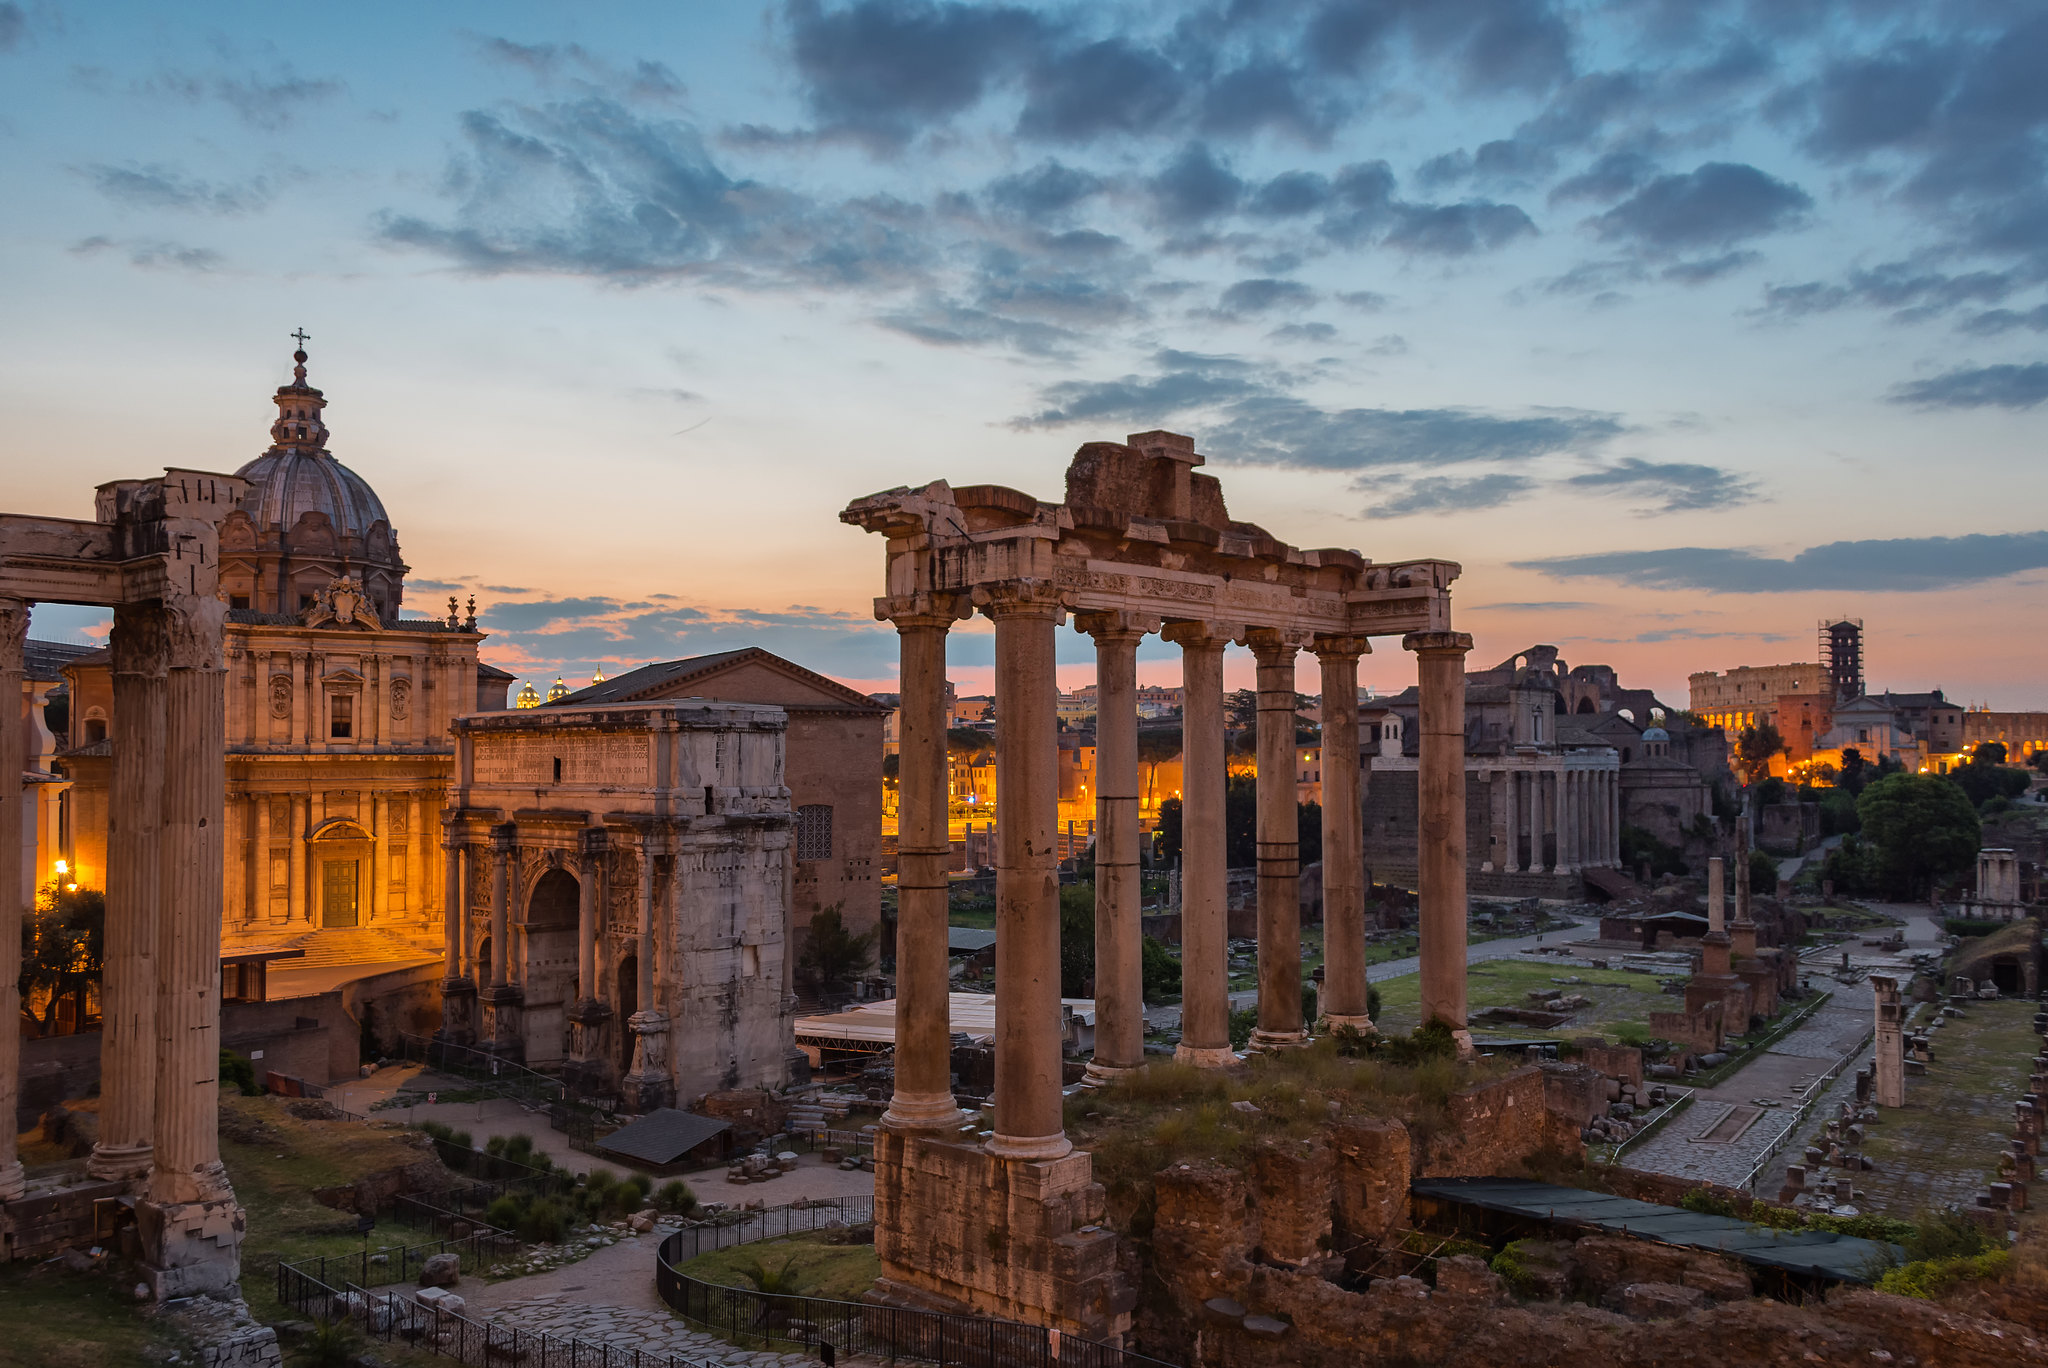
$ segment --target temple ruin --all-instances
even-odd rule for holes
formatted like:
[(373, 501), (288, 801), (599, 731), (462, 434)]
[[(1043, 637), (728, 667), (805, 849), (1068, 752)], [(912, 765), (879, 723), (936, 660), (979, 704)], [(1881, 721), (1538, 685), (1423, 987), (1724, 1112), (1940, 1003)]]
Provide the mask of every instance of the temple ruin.
[[(1318, 656), (1324, 698), (1356, 697), (1358, 661), (1374, 636), (1397, 636), (1418, 657), (1422, 1012), (1465, 1041), (1466, 847), (1464, 659), (1472, 639), (1451, 629), (1449, 589), (1460, 567), (1437, 559), (1376, 565), (1350, 549), (1298, 550), (1231, 516), (1190, 437), (1157, 431), (1079, 448), (1058, 504), (998, 485), (903, 487), (852, 502), (841, 519), (887, 538), (885, 587), (875, 614), (898, 628), (901, 650), (899, 953), (895, 1090), (877, 1143), (876, 1217), (885, 1297), (902, 1303), (981, 1311), (1108, 1339), (1127, 1330), (1135, 1295), (1117, 1266), (1116, 1237), (1100, 1225), (1103, 1193), (1063, 1130), (1059, 1023), (1055, 627), (1068, 615), (1096, 641), (1098, 680), (1096, 1078), (1112, 1078), (1142, 1064), (1135, 665), (1137, 643), (1153, 632), (1181, 646), (1184, 684), (1183, 1036), (1177, 1057), (1204, 1068), (1230, 1064), (1225, 918), (1223, 649), (1238, 641), (1257, 655), (1259, 773), (1292, 774), (1296, 652)], [(978, 610), (994, 622), (1001, 813), (997, 841), (997, 1030), (993, 1129), (977, 1135), (951, 1095), (948, 1051), (945, 640), (951, 625)], [(1368, 1029), (1356, 716), (1339, 708), (1327, 716), (1323, 771), (1326, 1024)], [(1298, 839), (1293, 784), (1262, 784), (1257, 792), (1259, 1016), (1253, 1049), (1287, 1049), (1309, 1038), (1299, 991)]]
[[(91, 1180), (26, 1201), (14, 1118), (21, 1057), (17, 985), (23, 908), (16, 897), (0, 901), (0, 1114), (11, 1122), (0, 1128), (0, 1257), (18, 1257), (45, 1234), (35, 1223), (93, 1223), (95, 1202), (132, 1208), (149, 1290), (159, 1299), (225, 1290), (238, 1280), (243, 1217), (219, 1157), (216, 1131), (225, 770), (223, 625), (228, 609), (219, 584), (219, 527), (247, 492), (244, 481), (229, 475), (170, 468), (161, 477), (108, 483), (97, 488), (94, 521), (0, 515), (0, 694), (21, 697), (28, 609), (37, 602), (110, 606), (115, 703), (142, 744), (117, 748), (110, 792), (100, 1130), (88, 1167)], [(24, 730), (0, 727), (0, 773), (21, 774)], [(22, 843), (0, 841), (0, 888), (22, 887)], [(18, 783), (0, 790), (0, 816), (23, 799)]]

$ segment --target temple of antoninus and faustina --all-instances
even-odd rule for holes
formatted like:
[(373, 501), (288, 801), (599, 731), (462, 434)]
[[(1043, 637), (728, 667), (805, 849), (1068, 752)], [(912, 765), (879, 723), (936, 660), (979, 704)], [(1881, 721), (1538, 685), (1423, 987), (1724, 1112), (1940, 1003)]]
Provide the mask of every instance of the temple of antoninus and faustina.
[[(1258, 773), (1292, 775), (1296, 653), (1315, 653), (1325, 700), (1356, 697), (1358, 661), (1374, 636), (1397, 636), (1418, 659), (1422, 1012), (1463, 1034), (1466, 1022), (1465, 635), (1451, 631), (1449, 589), (1460, 568), (1444, 560), (1373, 564), (1352, 550), (1299, 550), (1231, 517), (1190, 438), (1158, 431), (1082, 447), (1069, 465), (1061, 503), (998, 486), (900, 488), (853, 502), (841, 518), (887, 538), (885, 591), (875, 613), (897, 627), (901, 649), (898, 987), (895, 1090), (877, 1146), (876, 1217), (886, 1294), (907, 1304), (965, 1307), (1106, 1338), (1126, 1328), (1133, 1295), (1117, 1271), (1114, 1236), (1099, 1225), (1103, 1194), (1063, 1131), (1059, 983), (1055, 627), (1067, 615), (1096, 642), (1098, 693), (1096, 1077), (1110, 1078), (1143, 1062), (1135, 649), (1153, 631), (1182, 647), (1184, 691), (1182, 1060), (1203, 1067), (1229, 1063), (1226, 939), (1224, 645), (1239, 641), (1257, 656)], [(994, 622), (998, 772), (1002, 807), (997, 859), (997, 1021), (993, 1131), (970, 1130), (949, 1089), (945, 648), (950, 625), (979, 610)], [(1323, 785), (1327, 1024), (1368, 1028), (1356, 711), (1342, 707), (1325, 710)], [(1300, 1000), (1297, 804), (1292, 783), (1260, 783), (1257, 810), (1259, 1014), (1253, 1049), (1285, 1049), (1308, 1038)]]

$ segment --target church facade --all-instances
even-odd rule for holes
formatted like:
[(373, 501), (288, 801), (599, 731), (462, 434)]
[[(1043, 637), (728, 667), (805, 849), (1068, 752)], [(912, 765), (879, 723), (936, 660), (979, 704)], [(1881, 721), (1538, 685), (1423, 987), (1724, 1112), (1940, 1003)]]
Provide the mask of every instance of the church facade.
[[(241, 504), (221, 525), (219, 585), (229, 604), (225, 634), (227, 775), (223, 949), (301, 948), (306, 965), (394, 963), (440, 953), (444, 912), (439, 816), (448, 799), (455, 755), (449, 725), (457, 715), (503, 709), (510, 675), (480, 662), (474, 610), (414, 619), (403, 615), (405, 565), (390, 518), (370, 485), (329, 452), (323, 393), (306, 382), (305, 352), (299, 351), (292, 383), (277, 389), (271, 447), (235, 472), (249, 486)], [(71, 877), (87, 887), (104, 887), (113, 747), (158, 729), (127, 713), (148, 703), (124, 681), (124, 661), (101, 649), (68, 662), (67, 744), (58, 758), (70, 780), (64, 826)]]

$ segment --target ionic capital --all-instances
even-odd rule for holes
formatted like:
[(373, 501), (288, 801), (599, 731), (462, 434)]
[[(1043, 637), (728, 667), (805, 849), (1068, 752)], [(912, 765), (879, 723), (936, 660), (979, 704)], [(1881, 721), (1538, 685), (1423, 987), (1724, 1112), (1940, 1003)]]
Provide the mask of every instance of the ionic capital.
[(1077, 631), (1095, 638), (1098, 645), (1109, 641), (1128, 640), (1134, 642), (1148, 634), (1160, 631), (1160, 620), (1155, 617), (1123, 610), (1079, 612), (1073, 617), (1073, 625)]
[(1419, 655), (1452, 655), (1463, 656), (1473, 648), (1473, 639), (1470, 634), (1450, 631), (1412, 632), (1403, 637), (1403, 648)]
[(1260, 665), (1267, 666), (1290, 663), (1295, 655), (1311, 641), (1311, 634), (1301, 630), (1264, 627), (1251, 627), (1244, 634), (1244, 644), (1252, 650)]
[(989, 618), (999, 622), (1007, 618), (1048, 618), (1057, 623), (1064, 614), (1059, 589), (1052, 581), (1040, 578), (1020, 578), (973, 587), (973, 603)]
[(1319, 658), (1344, 657), (1355, 659), (1371, 652), (1370, 638), (1360, 635), (1315, 634), (1308, 649)]
[(953, 623), (971, 616), (974, 607), (966, 594), (927, 592), (903, 595), (877, 597), (874, 601), (874, 614), (877, 620), (892, 622), (899, 632), (914, 630), (948, 630)]
[(1246, 631), (1242, 624), (1217, 622), (1208, 620), (1173, 620), (1165, 623), (1160, 632), (1163, 640), (1182, 646), (1184, 650), (1221, 649)]

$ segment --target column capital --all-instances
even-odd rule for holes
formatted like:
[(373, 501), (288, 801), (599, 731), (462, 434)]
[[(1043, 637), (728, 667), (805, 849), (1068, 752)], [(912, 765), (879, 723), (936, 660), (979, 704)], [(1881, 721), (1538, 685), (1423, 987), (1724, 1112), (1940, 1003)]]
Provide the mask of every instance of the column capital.
[(609, 849), (609, 831), (602, 826), (591, 826), (579, 833), (577, 854), (579, 864), (586, 868), (590, 868), (603, 859)]
[(16, 668), (21, 668), (30, 616), (30, 603), (21, 599), (0, 597), (0, 663)]
[(1347, 657), (1356, 658), (1371, 653), (1370, 639), (1362, 635), (1318, 634), (1311, 639), (1308, 649), (1319, 658), (1332, 657)]
[(1064, 613), (1060, 592), (1053, 581), (1041, 578), (1021, 578), (975, 586), (971, 596), (975, 606), (991, 619), (1043, 617), (1058, 622)]
[(972, 616), (973, 606), (968, 595), (930, 592), (878, 597), (874, 600), (874, 615), (879, 620), (892, 622), (899, 631), (923, 629), (948, 630), (953, 622)]
[(1123, 610), (1080, 612), (1074, 615), (1072, 624), (1077, 631), (1095, 638), (1098, 643), (1127, 638), (1134, 641), (1160, 630), (1161, 622), (1157, 617)]
[(1473, 637), (1468, 633), (1443, 631), (1410, 633), (1403, 637), (1403, 648), (1421, 655), (1464, 655), (1473, 648)]
[(1313, 634), (1300, 630), (1253, 626), (1244, 631), (1243, 640), (1262, 665), (1271, 664), (1275, 659), (1289, 660), (1310, 642)]
[(515, 823), (505, 822), (492, 827), (490, 832), (491, 844), (495, 855), (502, 860), (508, 857), (518, 844), (518, 828)]
[(1241, 624), (1194, 619), (1165, 621), (1160, 633), (1162, 639), (1189, 649), (1212, 647), (1219, 650), (1244, 633), (1245, 627)]

